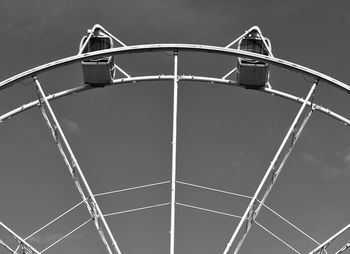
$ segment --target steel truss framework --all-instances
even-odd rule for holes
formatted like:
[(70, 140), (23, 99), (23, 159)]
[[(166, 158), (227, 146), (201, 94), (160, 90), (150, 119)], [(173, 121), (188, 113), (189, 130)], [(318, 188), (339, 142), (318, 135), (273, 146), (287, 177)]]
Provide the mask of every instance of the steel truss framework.
[[(187, 44), (159, 44), (128, 46), (121, 41), (101, 26), (96, 24), (92, 29), (88, 30), (89, 35), (77, 55), (59, 60), (31, 69), (0, 82), (0, 91), (28, 78), (32, 79), (38, 94), (38, 99), (10, 111), (0, 116), (0, 123), (33, 107), (39, 107), (43, 117), (63, 159), (80, 194), (82, 201), (35, 232), (23, 239), (2, 222), (0, 224), (18, 243), (18, 247), (14, 250), (0, 239), (0, 244), (11, 253), (18, 253), (19, 249), (24, 253), (41, 254), (92, 220), (106, 249), (109, 254), (122, 253), (113, 234), (104, 217), (125, 213), (137, 211), (170, 205), (171, 209), (170, 234), (170, 254), (175, 254), (175, 209), (176, 205), (233, 217), (241, 220), (229, 240), (223, 253), (227, 254), (232, 252), (238, 253), (253, 224), (257, 225), (275, 237), (295, 252), (301, 253), (267, 229), (256, 220), (261, 208), (266, 208), (284, 220), (293, 227), (319, 245), (308, 254), (316, 254), (326, 252), (327, 247), (338, 237), (350, 228), (350, 224), (342, 229), (323, 243), (318, 242), (277, 213), (265, 204), (267, 198), (306, 124), (315, 110), (335, 119), (346, 125), (350, 125), (350, 120), (328, 109), (314, 103), (313, 99), (318, 83), (322, 81), (350, 94), (350, 86), (328, 76), (300, 65), (276, 58), (272, 54), (271, 50), (264, 40), (263, 41), (269, 52), (268, 56), (230, 48), (251, 31), (256, 30), (264, 38), (260, 30), (257, 26), (252, 27), (239, 37), (225, 47)], [(172, 80), (174, 89), (173, 106), (172, 172), (170, 181), (151, 184), (99, 194), (92, 193), (88, 183), (63, 132), (49, 101), (96, 88), (92, 86), (85, 85), (63, 91), (50, 95), (46, 95), (39, 81), (38, 76), (43, 73), (62, 66), (71, 64), (97, 56), (119, 55), (128, 53), (156, 52), (154, 51), (173, 51), (174, 63), (174, 74), (166, 75), (131, 76), (116, 64), (115, 69), (126, 77), (113, 80), (112, 84), (105, 86), (148, 81), (155, 81)], [(256, 91), (258, 91), (281, 97), (302, 104), (288, 131), (278, 149), (257, 189), (252, 197), (188, 183), (176, 181), (176, 156), (178, 83), (182, 81), (192, 81), (226, 85), (234, 87), (243, 87), (235, 81), (228, 78), (236, 71), (236, 67), (221, 78), (186, 75), (178, 75), (178, 54), (183, 51), (202, 52), (228, 55), (234, 57), (245, 57), (256, 59), (312, 77), (314, 81), (305, 99), (273, 89), (270, 84)], [(103, 214), (95, 197), (120, 192), (171, 183), (171, 202), (144, 207), (108, 214)], [(242, 216), (235, 215), (209, 209), (176, 202), (176, 184), (185, 184), (196, 188), (200, 188), (250, 199), (249, 204)], [(27, 242), (29, 238), (70, 212), (81, 204), (85, 204), (91, 218), (45, 249), (38, 251)], [(96, 29), (100, 29), (118, 43), (121, 47), (87, 53), (82, 53), (93, 33)], [(335, 254), (340, 254), (350, 247), (349, 242)], [(237, 243), (234, 249), (232, 244), (236, 241)]]

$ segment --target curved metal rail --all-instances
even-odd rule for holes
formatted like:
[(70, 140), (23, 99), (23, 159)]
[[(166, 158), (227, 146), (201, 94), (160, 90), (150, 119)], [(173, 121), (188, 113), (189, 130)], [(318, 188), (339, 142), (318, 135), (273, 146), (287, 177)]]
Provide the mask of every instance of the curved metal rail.
[[(116, 79), (113, 84), (107, 85), (106, 86), (125, 84), (130, 83), (134, 83), (148, 81), (173, 81), (174, 77), (173, 75), (154, 75), (150, 76), (143, 76), (126, 78)], [(209, 83), (220, 84), (237, 87), (243, 87), (231, 80), (215, 78), (187, 75), (182, 75), (178, 77), (178, 81), (189, 81)], [(307, 106), (311, 107), (313, 106), (315, 110), (320, 112), (333, 118), (350, 127), (350, 120), (343, 116), (338, 114), (331, 110), (315, 103), (307, 102)], [(84, 85), (59, 92), (47, 96), (47, 100), (53, 100), (70, 95), (93, 89), (97, 87), (93, 87)], [(29, 109), (40, 105), (39, 101), (35, 100), (12, 110), (0, 116), (0, 123), (16, 115)], [(303, 100), (305, 99), (280, 91), (270, 88), (266, 87), (256, 91), (267, 93), (273, 95), (301, 104), (305, 101)]]
[(143, 45), (127, 46), (91, 52), (77, 55), (65, 58), (48, 63), (34, 68), (9, 78), (1, 82), (0, 83), (0, 90), (8, 87), (20, 81), (30, 77), (36, 76), (41, 73), (63, 66), (89, 59), (89, 58), (98, 56), (101, 57), (111, 55), (117, 55), (135, 53), (165, 51), (184, 52), (184, 51), (212, 53), (231, 56), (242, 57), (246, 57), (263, 61), (268, 63), (313, 77), (316, 80), (322, 81), (340, 89), (350, 94), (350, 86), (331, 77), (306, 67), (288, 61), (273, 57), (266, 56), (246, 51), (222, 47), (214, 46), (190, 44), (149, 44)]

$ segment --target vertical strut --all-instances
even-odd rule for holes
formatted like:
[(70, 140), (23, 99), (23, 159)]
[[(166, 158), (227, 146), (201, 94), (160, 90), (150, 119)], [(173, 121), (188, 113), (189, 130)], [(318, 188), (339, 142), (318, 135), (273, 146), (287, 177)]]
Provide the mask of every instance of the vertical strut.
[[(24, 254), (26, 253), (37, 254), (42, 254), (38, 251), (23, 239), (19, 236), (13, 231), (3, 223), (1, 222), (0, 221), (0, 226), (4, 228), (8, 233), (12, 235), (19, 244), (20, 248), (22, 248)], [(12, 250), (5, 244), (1, 244), (9, 250)], [(14, 253), (17, 251), (13, 252)]]
[[(282, 142), (270, 165), (265, 174), (257, 189), (246, 210), (234, 232), (225, 249), (223, 254), (228, 254), (234, 241), (243, 225), (245, 221), (246, 224), (245, 232), (239, 242), (235, 250), (234, 254), (237, 254), (255, 219), (257, 215), (260, 210), (261, 206), (257, 204), (257, 200), (260, 193), (267, 180), (272, 172), (272, 183), (268, 186), (264, 196), (263, 197), (262, 203), (265, 201), (283, 166), (291, 151), (295, 144), (297, 138), (300, 134), (311, 114), (307, 115), (301, 127), (295, 137), (290, 149), (288, 150), (277, 171), (275, 171), (276, 163), (279, 158), (282, 151), (286, 145), (288, 140), (292, 135), (305, 108), (310, 99), (313, 95), (317, 85), (318, 79), (312, 86), (306, 98)], [(311, 110), (313, 111), (313, 107)]]
[[(105, 237), (104, 232), (102, 228), (99, 223), (101, 221), (108, 235), (117, 254), (122, 254), (109, 227), (92, 192), (84, 175), (66, 138), (55, 115), (41, 86), (37, 78), (34, 78), (38, 92), (40, 105), (42, 112), (43, 116), (51, 131), (56, 143), (65, 162), (70, 172), (78, 190), (81, 195), (83, 200), (85, 200), (85, 203), (92, 218), (99, 234), (109, 254), (113, 254)], [(79, 176), (82, 181), (84, 186), (87, 193), (88, 198), (86, 198), (83, 190), (80, 185), (78, 177)], [(45, 109), (45, 105), (54, 124), (52, 127), (51, 122), (47, 115)], [(71, 160), (70, 161), (65, 153), (65, 149), (67, 151)], [(62, 139), (62, 143), (61, 143), (60, 139)]]
[(178, 73), (177, 75), (178, 67), (178, 51), (174, 52), (174, 81), (173, 90), (174, 88), (173, 97), (173, 122), (172, 145), (172, 169), (171, 192), (171, 218), (170, 241), (170, 254), (174, 254), (175, 232), (175, 215), (176, 181), (176, 153), (177, 147), (176, 149), (177, 131), (177, 114), (178, 92)]

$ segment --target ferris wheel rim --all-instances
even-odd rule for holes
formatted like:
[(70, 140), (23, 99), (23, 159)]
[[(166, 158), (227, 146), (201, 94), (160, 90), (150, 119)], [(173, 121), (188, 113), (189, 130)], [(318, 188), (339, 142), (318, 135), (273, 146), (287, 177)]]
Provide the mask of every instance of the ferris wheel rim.
[[(139, 76), (135, 77), (115, 79), (113, 83), (105, 85), (105, 87), (120, 85), (139, 82), (162, 81), (170, 81), (174, 79), (174, 75), (151, 75), (147, 76)], [(231, 80), (189, 75), (179, 75), (179, 81), (187, 81), (204, 83), (208, 83), (227, 86), (240, 88), (244, 88), (244, 87)], [(87, 85), (77, 86), (77, 87), (57, 92), (53, 94), (48, 95), (47, 98), (49, 101), (76, 94), (82, 92), (102, 87), (95, 87)], [(312, 107), (316, 110), (332, 118), (337, 120), (345, 125), (350, 126), (350, 119), (347, 118), (323, 106), (311, 102), (307, 102), (307, 106)], [(275, 96), (301, 104), (305, 101), (303, 98), (278, 90), (266, 87), (260, 89), (254, 89), (256, 91), (269, 94)], [(25, 112), (25, 111), (40, 105), (39, 101), (35, 100), (30, 102), (11, 110), (4, 114), (0, 115), (0, 123), (18, 114)]]
[(248, 57), (252, 59), (256, 59), (279, 67), (284, 68), (313, 77), (316, 81), (322, 81), (335, 87), (340, 89), (345, 92), (350, 94), (350, 86), (334, 78), (312, 69), (289, 61), (274, 57), (254, 53), (247, 51), (224, 47), (204, 45), (194, 44), (177, 44), (172, 43), (168, 44), (147, 44), (119, 47), (80, 54), (64, 58), (47, 63), (33, 68), (13, 76), (0, 82), (0, 90), (7, 88), (22, 80), (39, 75), (40, 74), (53, 69), (72, 64), (94, 57), (101, 57), (111, 55), (118, 55), (135, 53), (156, 52), (166, 51), (183, 52), (189, 51), (194, 52), (201, 52), (212, 53), (237, 57)]

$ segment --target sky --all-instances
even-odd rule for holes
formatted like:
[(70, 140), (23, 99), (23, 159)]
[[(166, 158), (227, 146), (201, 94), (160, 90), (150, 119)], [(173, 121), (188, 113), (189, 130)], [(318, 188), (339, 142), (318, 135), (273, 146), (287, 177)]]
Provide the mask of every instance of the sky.
[[(0, 53), (2, 57), (0, 80), (4, 80), (14, 75), (45, 63), (77, 54), (81, 37), (95, 24), (100, 24), (126, 44), (133, 45), (156, 43), (181, 43), (225, 46), (256, 24), (271, 41), (274, 56), (314, 69), (350, 85), (348, 66), (350, 53), (348, 49), (350, 21), (349, 15), (350, 3), (344, 0), (326, 1), (286, 1), (229, 0), (214, 1), (202, 0), (94, 1), (88, 0), (62, 1), (40, 0), (1, 0), (0, 17)], [(161, 81), (121, 85), (92, 90), (53, 101), (52, 106), (93, 192), (99, 193), (171, 180), (172, 105), (173, 93), (172, 82)], [(180, 82), (179, 87), (177, 153), (177, 180), (252, 196), (301, 105), (277, 97), (251, 90), (206, 83)], [(350, 172), (350, 128), (323, 114), (314, 112), (267, 200), (266, 204), (321, 243), (350, 222), (349, 186)], [(24, 238), (81, 201), (77, 191), (38, 108), (34, 108), (1, 123), (0, 166), (0, 220)], [(238, 219), (176, 205), (175, 253), (188, 254), (222, 253), (238, 223)], [(107, 221), (123, 253), (169, 253), (170, 205), (157, 208), (108, 217)], [(96, 197), (104, 214), (146, 206), (170, 202), (170, 184), (164, 184), (156, 187)], [(241, 216), (250, 200), (177, 184), (176, 201)], [(236, 59), (223, 56), (179, 52), (179, 74), (222, 77), (234, 67)], [(173, 73), (173, 58), (167, 52), (117, 56), (117, 64), (133, 76), (167, 74)], [(107, 253), (91, 222), (44, 253)], [(89, 218), (86, 207), (81, 206), (28, 241), (38, 250), (42, 250)], [(259, 222), (302, 253), (307, 253), (318, 245), (263, 208), (258, 217)], [(44, 90), (48, 94), (79, 86), (83, 81), (80, 64), (75, 64), (42, 74), (39, 78)], [(270, 74), (270, 82), (273, 88), (305, 98), (312, 82), (309, 77), (272, 66)], [(254, 224), (239, 253), (295, 253)], [(34, 84), (27, 81), (0, 91), (0, 115), (38, 98)], [(314, 101), (350, 119), (348, 94), (325, 83), (319, 83)], [(329, 248), (331, 254), (340, 249), (350, 238), (349, 231)], [(14, 248), (16, 242), (10, 239), (4, 230), (0, 230), (0, 238)], [(0, 253), (7, 253), (5, 249), (0, 249)]]

